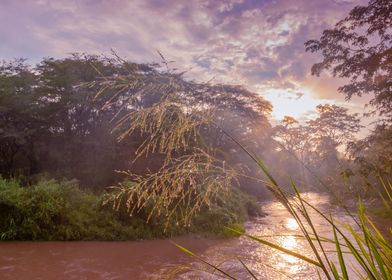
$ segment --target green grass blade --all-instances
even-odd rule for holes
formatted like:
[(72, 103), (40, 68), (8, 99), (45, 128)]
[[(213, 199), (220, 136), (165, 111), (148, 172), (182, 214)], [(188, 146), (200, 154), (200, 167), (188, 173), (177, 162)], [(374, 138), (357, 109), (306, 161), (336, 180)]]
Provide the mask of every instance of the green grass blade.
[(381, 184), (383, 187), (388, 197), (390, 202), (392, 202), (392, 185), (391, 185), (389, 181), (388, 184), (389, 182), (389, 186), (391, 190), (389, 190), (384, 181), (382, 177), (380, 175), (379, 177)]
[[(377, 280), (377, 278), (374, 274), (373, 272), (372, 265), (368, 259), (368, 262), (366, 262), (358, 251), (359, 250), (355, 248), (346, 236), (343, 236), (344, 239), (353, 256), (354, 256), (358, 263), (365, 271), (369, 277), (369, 279)], [(365, 253), (365, 258), (367, 254), (367, 253), (362, 247), (361, 249), (362, 253)], [(359, 243), (357, 244), (361, 247), (363, 246)], [(371, 267), (369, 269), (368, 263)]]
[[(362, 267), (363, 267), (367, 274), (369, 274), (370, 279), (376, 279), (371, 270), (366, 263), (366, 262), (358, 251), (354, 246), (347, 236), (337, 227), (334, 224), (328, 217), (315, 207), (311, 204), (305, 201), (303, 202), (305, 203), (315, 211), (329, 223), (331, 224), (333, 228), (335, 228), (338, 233), (342, 236), (346, 245), (350, 250), (361, 266)], [(350, 231), (352, 235), (357, 235), (357, 238), (361, 239), (351, 227)]]
[(338, 271), (334, 263), (332, 262), (330, 262), (331, 270), (333, 275), (335, 279), (339, 280), (340, 278)]
[[(300, 202), (301, 207), (303, 214), (303, 215), (311, 228), (312, 231), (318, 244), (322, 251), (324, 257), (328, 265), (330, 270), (332, 270), (332, 268), (328, 259), (328, 257), (325, 251), (318, 234), (309, 215), (299, 191), (294, 181), (291, 178), (291, 183)], [(324, 264), (322, 259), (319, 254), (312, 241), (313, 240), (310, 236), (308, 232), (305, 229), (307, 239), (309, 244), (314, 252), (318, 260), (323, 267), (323, 271), (329, 279), (329, 274)]]
[(379, 250), (377, 249), (373, 243), (374, 242), (370, 242), (370, 247), (373, 253), (374, 257), (376, 261), (378, 270), (380, 271), (383, 277), (383, 279), (389, 279), (387, 272), (384, 267), (384, 262), (380, 254), (379, 255)]
[(176, 247), (177, 247), (184, 252), (192, 256), (195, 256), (195, 254), (189, 250), (182, 246), (178, 244), (173, 242)]
[(334, 237), (335, 241), (336, 247), (337, 252), (340, 266), (342, 273), (343, 279), (349, 279), (347, 271), (346, 266), (343, 255), (335, 228), (333, 228)]

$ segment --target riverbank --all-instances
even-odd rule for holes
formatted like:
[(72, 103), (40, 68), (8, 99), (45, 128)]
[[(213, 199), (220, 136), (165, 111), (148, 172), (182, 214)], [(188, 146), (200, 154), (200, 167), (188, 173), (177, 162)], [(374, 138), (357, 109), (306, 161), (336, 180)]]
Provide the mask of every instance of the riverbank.
[(48, 241), (89, 240), (112, 241), (150, 239), (176, 236), (191, 233), (195, 233), (206, 236), (216, 236), (223, 237), (231, 235), (223, 226), (228, 226), (243, 229), (243, 223), (252, 216), (260, 215), (260, 208), (255, 199), (237, 189), (233, 189), (230, 194), (220, 198), (216, 206), (210, 209), (206, 208), (198, 213), (189, 227), (180, 227), (173, 223), (166, 229), (161, 220), (153, 218), (146, 224), (148, 212), (141, 211), (131, 217), (124, 208), (114, 210), (111, 205), (103, 205), (105, 193), (94, 193), (88, 190), (84, 190), (79, 187), (77, 181), (71, 180), (58, 181), (51, 179), (42, 179), (31, 185), (25, 187), (19, 180), (8, 180), (0, 179), (0, 240), (33, 240)]

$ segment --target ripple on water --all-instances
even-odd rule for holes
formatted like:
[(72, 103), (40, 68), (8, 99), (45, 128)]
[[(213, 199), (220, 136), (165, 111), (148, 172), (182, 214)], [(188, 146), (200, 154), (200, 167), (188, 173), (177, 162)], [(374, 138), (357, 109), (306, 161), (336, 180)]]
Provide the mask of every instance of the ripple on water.
[[(28, 242), (8, 242), (0, 243), (0, 280), (17, 279), (89, 279), (95, 280), (100, 279), (110, 280), (125, 279), (161, 279), (170, 271), (182, 271), (173, 279), (222, 279), (216, 274), (205, 273), (206, 267), (197, 262), (173, 246), (169, 240), (151, 240), (136, 242), (44, 242), (40, 243)], [(259, 279), (271, 279), (275, 280), (286, 279), (317, 279), (317, 273), (314, 267), (299, 259), (258, 243), (245, 237), (241, 237), (224, 240), (210, 240), (192, 237), (182, 237), (174, 240), (178, 243), (190, 249), (239, 279), (252, 279), (237, 258), (239, 257)], [(300, 232), (298, 224), (289, 214), (284, 206), (274, 201), (262, 202), (261, 208), (268, 216), (258, 218), (246, 223), (246, 230), (249, 234), (262, 237), (274, 243), (312, 258), (313, 254), (306, 241), (296, 237)], [(326, 214), (332, 213), (336, 219), (346, 222), (351, 222), (350, 218), (340, 209), (329, 205), (327, 196), (314, 193), (307, 193), (302, 196), (309, 200)], [(312, 211), (310, 213), (317, 229), (323, 236), (332, 237), (331, 227)]]
[[(316, 268), (312, 265), (302, 260), (249, 239), (245, 237), (240, 237), (208, 249), (203, 255), (208, 261), (214, 264), (220, 264), (220, 267), (228, 271), (234, 276), (239, 279), (252, 279), (250, 275), (246, 273), (244, 267), (236, 258), (239, 257), (254, 274), (260, 279), (272, 279), (276, 280), (285, 279), (318, 279), (318, 274)], [(246, 232), (251, 235), (260, 237), (278, 245), (306, 256), (315, 259), (313, 252), (306, 240), (297, 236), (301, 234), (300, 228), (295, 219), (291, 216), (283, 205), (275, 201), (270, 201), (262, 205), (262, 211), (268, 214), (264, 217), (256, 219), (246, 224)], [(305, 193), (302, 197), (315, 205), (327, 215), (332, 214), (336, 220), (352, 223), (352, 219), (338, 208), (330, 206), (328, 196), (315, 193)], [(322, 236), (329, 237), (333, 237), (332, 229), (329, 224), (314, 211), (309, 208), (309, 213), (317, 230)], [(205, 273), (201, 274), (193, 271), (180, 276), (179, 279), (196, 279), (198, 276), (204, 279)], [(220, 279), (215, 275), (208, 277), (208, 279)], [(331, 244), (329, 249), (334, 250), (334, 245)]]

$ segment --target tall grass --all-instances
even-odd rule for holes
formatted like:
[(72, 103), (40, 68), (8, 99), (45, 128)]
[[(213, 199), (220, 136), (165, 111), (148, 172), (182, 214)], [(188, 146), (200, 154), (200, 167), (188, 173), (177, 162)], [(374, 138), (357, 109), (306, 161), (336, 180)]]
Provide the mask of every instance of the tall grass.
[[(259, 237), (249, 235), (236, 229), (228, 228), (234, 233), (251, 239), (263, 246), (268, 246), (277, 250), (306, 262), (318, 268), (320, 280), (323, 274), (325, 279), (350, 279), (349, 269), (351, 268), (359, 279), (392, 280), (392, 250), (391, 239), (392, 229), (389, 229), (389, 233), (383, 234), (366, 213), (361, 197), (358, 197), (358, 212), (350, 216), (355, 217), (356, 228), (350, 225), (337, 223), (332, 216), (328, 216), (303, 198), (292, 180), (292, 194), (284, 189), (271, 174), (263, 162), (232, 138), (241, 148), (258, 166), (266, 176), (268, 180), (267, 186), (285, 207), (289, 213), (296, 221), (301, 231), (301, 238), (305, 239), (313, 252), (313, 256), (306, 256)], [(392, 185), (391, 181), (380, 178), (380, 183), (384, 192), (378, 192), (386, 210), (390, 211), (392, 204)], [(320, 235), (308, 210), (315, 211), (330, 227), (334, 237), (330, 238)], [(197, 258), (212, 268), (224, 278), (235, 279), (234, 276), (198, 256)], [(251, 278), (257, 279), (256, 275), (240, 260), (244, 270)], [(175, 245), (183, 251), (194, 256), (196, 255), (177, 244)], [(331, 252), (329, 248), (332, 243), (336, 249)], [(347, 261), (350, 255), (350, 263)]]

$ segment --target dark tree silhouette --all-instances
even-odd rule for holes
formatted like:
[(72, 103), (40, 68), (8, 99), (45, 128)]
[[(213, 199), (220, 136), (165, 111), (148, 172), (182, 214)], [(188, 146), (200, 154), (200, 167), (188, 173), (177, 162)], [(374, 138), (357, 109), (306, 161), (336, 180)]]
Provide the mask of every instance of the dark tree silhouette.
[(369, 103), (377, 109), (379, 114), (387, 119), (392, 120), (392, 1), (388, 0), (371, 0), (367, 6), (358, 6), (351, 10), (348, 16), (339, 22), (331, 29), (324, 30), (320, 40), (310, 40), (305, 43), (306, 50), (312, 52), (320, 52), (323, 57), (322, 61), (313, 65), (312, 70), (312, 75), (319, 75), (324, 70), (330, 70), (334, 76), (349, 79), (349, 83), (339, 88), (339, 91), (343, 93), (348, 100), (355, 95), (360, 96), (368, 94), (374, 94), (374, 96)]

